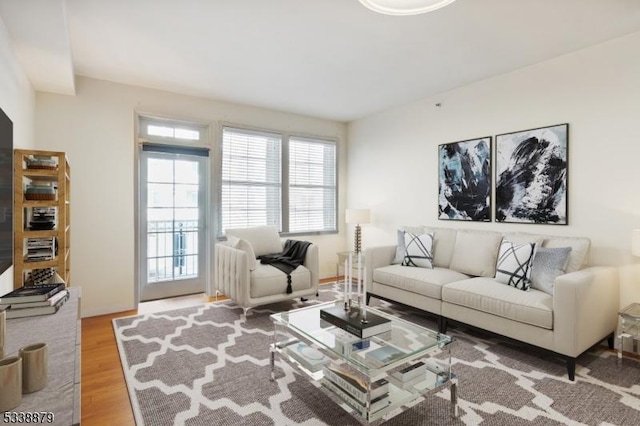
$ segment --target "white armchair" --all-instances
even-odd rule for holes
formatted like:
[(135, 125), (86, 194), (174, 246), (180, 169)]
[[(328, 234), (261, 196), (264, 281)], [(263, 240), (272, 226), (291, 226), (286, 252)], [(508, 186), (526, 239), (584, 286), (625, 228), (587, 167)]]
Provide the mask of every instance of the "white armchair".
[(226, 230), (227, 242), (216, 243), (214, 251), (214, 270), (216, 294), (221, 293), (233, 300), (244, 309), (245, 313), (252, 307), (268, 304), (300, 297), (301, 298), (317, 294), (319, 281), (319, 261), (317, 245), (312, 244), (307, 247), (304, 262), (290, 273), (291, 281), (291, 293), (287, 293), (288, 282), (286, 273), (269, 264), (261, 264), (257, 257), (264, 255), (282, 252), (284, 247), (284, 240), (280, 239), (277, 228), (268, 226)]

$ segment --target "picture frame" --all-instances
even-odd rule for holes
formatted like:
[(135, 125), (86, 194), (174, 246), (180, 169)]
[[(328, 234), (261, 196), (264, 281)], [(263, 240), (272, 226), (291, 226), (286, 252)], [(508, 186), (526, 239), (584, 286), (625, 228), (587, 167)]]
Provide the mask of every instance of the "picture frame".
[(566, 123), (496, 135), (495, 164), (495, 222), (539, 224), (568, 225), (568, 154), (569, 124)]
[(491, 186), (492, 136), (478, 138), (442, 144), (438, 146), (439, 172), (438, 219), (445, 220), (454, 220), (491, 222)]

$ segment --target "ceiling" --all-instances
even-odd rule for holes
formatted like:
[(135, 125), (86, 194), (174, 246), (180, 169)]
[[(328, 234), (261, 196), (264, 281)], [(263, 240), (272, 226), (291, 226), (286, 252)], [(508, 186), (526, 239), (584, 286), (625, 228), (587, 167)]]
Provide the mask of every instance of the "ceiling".
[(350, 121), (404, 103), (424, 98), (640, 30), (640, 0), (459, 0), (436, 12), (415, 16), (387, 16), (374, 13), (353, 0), (0, 0), (0, 17), (8, 30), (15, 52), (36, 90), (73, 95), (75, 76), (83, 76), (335, 120)]

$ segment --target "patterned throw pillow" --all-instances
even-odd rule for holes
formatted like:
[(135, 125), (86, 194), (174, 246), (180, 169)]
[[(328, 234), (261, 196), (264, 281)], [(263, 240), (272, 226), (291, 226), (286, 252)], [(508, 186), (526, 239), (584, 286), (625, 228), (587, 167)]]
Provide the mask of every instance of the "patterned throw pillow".
[(418, 235), (408, 232), (404, 232), (404, 240), (406, 252), (402, 264), (404, 266), (411, 266), (418, 267), (433, 268), (432, 264), (433, 256), (432, 250), (434, 237), (433, 238), (433, 233)]
[(517, 244), (507, 241), (502, 241), (500, 248), (496, 268), (496, 274), (495, 279), (499, 282), (515, 287), (522, 290), (529, 290), (531, 284), (530, 279), (531, 270), (536, 244), (534, 243)]
[(531, 287), (553, 295), (554, 291), (554, 284), (556, 277), (565, 273), (572, 247), (548, 248), (541, 248), (537, 250), (533, 261), (531, 273)]

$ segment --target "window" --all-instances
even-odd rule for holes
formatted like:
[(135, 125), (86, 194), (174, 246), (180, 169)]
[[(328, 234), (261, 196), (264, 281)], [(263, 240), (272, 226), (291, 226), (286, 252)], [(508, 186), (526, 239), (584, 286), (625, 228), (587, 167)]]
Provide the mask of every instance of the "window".
[(336, 148), (335, 143), (323, 141), (291, 137), (289, 141), (289, 231), (293, 233), (300, 232), (336, 230)]
[(221, 218), (221, 229), (265, 225), (275, 225), (281, 230), (281, 156), (282, 140), (280, 135), (267, 133), (228, 128), (223, 128), (222, 158), (222, 171), (220, 205)]
[(264, 132), (224, 126), (222, 134), (222, 158), (219, 212), (221, 236), (227, 228), (267, 225), (276, 225), (282, 233), (334, 232), (337, 228), (336, 221), (337, 180), (336, 175), (336, 142), (322, 139), (292, 136), (273, 132)]

